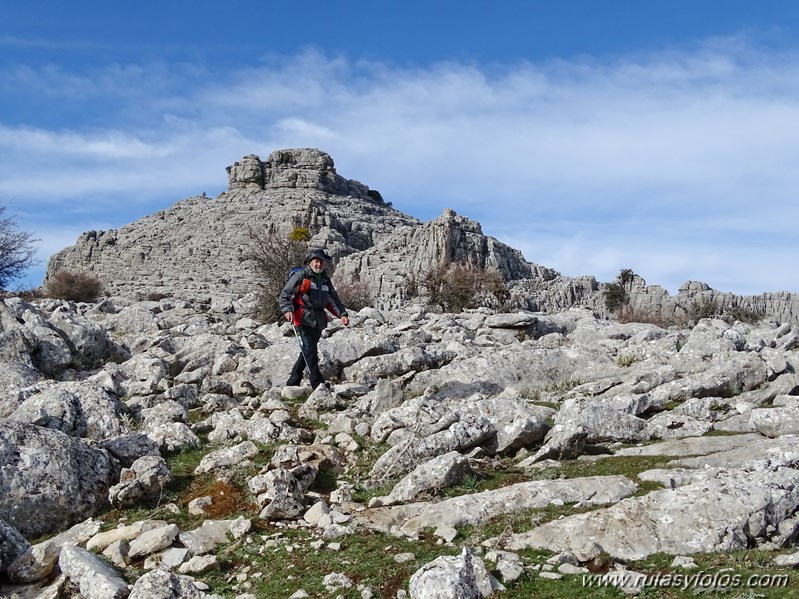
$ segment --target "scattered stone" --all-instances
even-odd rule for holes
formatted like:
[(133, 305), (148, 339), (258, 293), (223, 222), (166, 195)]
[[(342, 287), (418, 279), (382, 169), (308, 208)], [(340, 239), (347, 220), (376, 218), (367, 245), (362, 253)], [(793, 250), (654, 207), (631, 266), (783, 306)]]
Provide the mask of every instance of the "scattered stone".
[(191, 558), (187, 561), (181, 564), (178, 569), (181, 574), (196, 574), (206, 572), (220, 567), (218, 559), (215, 555), (198, 555)]
[(128, 596), (130, 592), (127, 584), (117, 571), (100, 558), (88, 551), (79, 547), (71, 545), (65, 545), (61, 550), (59, 560), (59, 568), (63, 574), (79, 587), (81, 595), (87, 599), (120, 599)]
[(406, 563), (412, 561), (416, 559), (416, 556), (412, 553), (409, 552), (405, 553), (401, 553), (394, 556), (394, 561), (399, 564)]
[(781, 567), (786, 567), (795, 568), (799, 567), (799, 552), (794, 552), (796, 553), (786, 554), (775, 556), (774, 561), (773, 559), (775, 565)]
[(188, 510), (189, 514), (194, 515), (204, 515), (207, 509), (212, 505), (213, 501), (212, 497), (208, 496), (200, 497), (191, 500), (188, 504)]
[(129, 599), (174, 599), (178, 597), (182, 599), (209, 599), (207, 595), (194, 580), (190, 577), (156, 569), (141, 576), (135, 583), (130, 592)]
[(458, 531), (454, 527), (448, 526), (441, 526), (436, 528), (433, 534), (437, 537), (443, 539), (445, 542), (450, 543), (457, 537)]
[(178, 526), (174, 524), (167, 525), (144, 532), (130, 543), (128, 557), (132, 560), (147, 556), (160, 551), (172, 545), (180, 532)]
[(329, 513), (329, 509), (327, 505), (324, 501), (318, 501), (303, 515), (303, 519), (310, 524), (317, 524), (322, 516)]
[(195, 474), (200, 474), (237, 465), (245, 461), (258, 455), (259, 451), (257, 446), (251, 441), (245, 441), (237, 445), (213, 451), (205, 455), (195, 470)]
[(333, 592), (339, 589), (346, 589), (351, 588), (354, 584), (352, 580), (342, 573), (335, 572), (325, 575), (323, 579), (323, 584), (328, 592)]
[(163, 492), (164, 485), (171, 481), (171, 474), (165, 460), (160, 456), (144, 456), (134, 461), (130, 468), (123, 468), (121, 474), (119, 483), (111, 487), (108, 494), (109, 502), (115, 507), (120, 508), (130, 506), (148, 498), (158, 496)]
[(672, 568), (693, 569), (700, 567), (696, 563), (692, 557), (679, 555), (673, 559), (671, 566)]

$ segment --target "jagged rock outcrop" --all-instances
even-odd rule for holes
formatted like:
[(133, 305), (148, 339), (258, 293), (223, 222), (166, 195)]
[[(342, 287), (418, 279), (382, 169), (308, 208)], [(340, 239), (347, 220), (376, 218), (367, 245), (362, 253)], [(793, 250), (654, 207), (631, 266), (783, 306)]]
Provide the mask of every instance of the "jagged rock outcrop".
[(341, 276), (358, 277), (369, 285), (382, 301), (401, 299), (405, 275), (445, 260), (467, 261), (480, 266), (495, 266), (509, 278), (530, 276), (530, 268), (519, 252), (482, 233), (479, 225), (446, 209), (440, 218), (426, 225), (386, 204), (379, 193), (356, 181), (345, 179), (337, 174), (331, 156), (314, 148), (275, 151), (264, 161), (251, 154), (228, 168), (228, 190), (216, 198), (193, 197), (117, 230), (84, 232), (75, 244), (51, 257), (45, 282), (60, 270), (87, 271), (100, 278), (110, 292), (140, 299), (159, 293), (195, 298), (216, 294), (237, 298), (256, 288), (257, 282), (252, 263), (246, 259), (250, 246), (249, 227), (265, 228), (273, 224), (286, 234), (293, 226), (306, 226), (313, 234), (311, 245), (324, 247), (337, 260), (359, 255), (341, 265)]
[(606, 293), (611, 285), (620, 285), (624, 294), (626, 306), (640, 317), (647, 317), (656, 322), (686, 322), (708, 314), (702, 314), (703, 308), (713, 307), (713, 314), (725, 314), (746, 313), (784, 323), (799, 322), (799, 294), (786, 291), (766, 292), (756, 296), (740, 295), (714, 290), (704, 283), (695, 281), (686, 281), (674, 296), (660, 285), (647, 285), (643, 278), (634, 274), (627, 279), (605, 283), (599, 282), (592, 276), (566, 277), (552, 270), (540, 269), (539, 276), (512, 281), (511, 288), (515, 305), (528, 310), (554, 313), (576, 306), (587, 307), (604, 316), (612, 314), (605, 303)]
[(246, 259), (250, 241), (248, 235), (249, 228), (266, 228), (272, 223), (287, 234), (295, 226), (307, 226), (314, 234), (312, 244), (326, 247), (327, 251), (338, 258), (370, 247), (399, 227), (419, 225), (419, 221), (392, 208), (383, 201), (379, 193), (356, 181), (346, 180), (337, 174), (330, 156), (316, 149), (296, 149), (273, 152), (265, 162), (251, 154), (228, 168), (228, 190), (213, 199), (203, 196), (194, 197), (116, 230), (85, 232), (76, 243), (51, 257), (45, 281), (61, 269), (86, 271), (100, 278), (110, 292), (140, 299), (159, 292), (183, 296), (201, 297), (213, 294), (238, 298), (257, 285), (251, 265)]
[[(255, 288), (258, 282), (248, 255), (250, 227), (261, 229), (273, 225), (286, 233), (294, 226), (306, 226), (313, 234), (312, 245), (324, 247), (336, 260), (339, 280), (359, 280), (368, 285), (378, 308), (397, 308), (408, 302), (408, 283), (442, 261), (463, 262), (498, 270), (511, 285), (513, 306), (529, 310), (555, 312), (575, 306), (587, 307), (604, 316), (609, 312), (604, 299), (607, 289), (618, 282), (600, 283), (593, 276), (566, 277), (549, 268), (528, 261), (516, 250), (483, 233), (480, 224), (445, 208), (437, 219), (424, 223), (391, 207), (375, 189), (337, 174), (332, 157), (316, 148), (274, 150), (265, 161), (251, 153), (227, 168), (229, 189), (213, 199), (201, 195), (181, 201), (168, 208), (116, 230), (83, 232), (75, 244), (50, 257), (45, 283), (59, 270), (86, 271), (100, 278), (111, 293), (141, 299), (160, 293), (195, 299), (223, 295), (234, 301)], [(640, 314), (647, 313), (664, 322), (689, 319), (698, 306), (716, 304), (719, 313), (742, 311), (789, 323), (799, 321), (799, 294), (782, 291), (746, 297), (714, 290), (703, 283), (687, 281), (674, 297), (659, 285), (649, 285), (636, 275), (623, 278), (626, 305)]]

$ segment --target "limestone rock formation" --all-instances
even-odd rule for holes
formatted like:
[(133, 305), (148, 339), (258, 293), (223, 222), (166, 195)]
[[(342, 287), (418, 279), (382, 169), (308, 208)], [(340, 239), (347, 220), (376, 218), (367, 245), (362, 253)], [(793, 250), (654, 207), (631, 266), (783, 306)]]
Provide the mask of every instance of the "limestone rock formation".
[(340, 263), (340, 277), (357, 277), (369, 284), (381, 304), (401, 301), (405, 277), (443, 261), (465, 261), (483, 267), (495, 267), (510, 280), (531, 276), (531, 268), (521, 253), (483, 234), (479, 224), (445, 209), (440, 218), (425, 224), (389, 206), (380, 193), (359, 182), (338, 176), (331, 156), (314, 148), (273, 151), (265, 161), (251, 154), (228, 168), (228, 190), (213, 199), (199, 196), (176, 203), (171, 207), (116, 230), (84, 232), (76, 243), (51, 257), (45, 283), (59, 270), (86, 271), (100, 278), (111, 293), (141, 299), (157, 293), (194, 298), (224, 294), (237, 299), (258, 285), (252, 263), (246, 259), (250, 246), (249, 229), (274, 225), (287, 234), (295, 226), (307, 227), (314, 234), (310, 244), (323, 247)]
[[(437, 219), (424, 223), (391, 207), (377, 191), (360, 182), (337, 174), (332, 157), (316, 148), (274, 150), (265, 161), (251, 153), (227, 168), (229, 188), (217, 197), (195, 196), (116, 230), (83, 232), (75, 244), (50, 257), (45, 283), (59, 270), (84, 271), (99, 277), (109, 292), (140, 300), (163, 293), (183, 298), (200, 299), (221, 295), (235, 301), (259, 284), (251, 262), (247, 258), (251, 242), (249, 231), (274, 226), (286, 234), (295, 226), (308, 227), (313, 234), (312, 245), (323, 246), (335, 258), (339, 280), (360, 280), (369, 286), (378, 308), (397, 308), (407, 303), (407, 281), (444, 261), (463, 262), (498, 270), (511, 285), (514, 306), (528, 310), (554, 312), (574, 306), (589, 307), (601, 315), (608, 315), (604, 294), (619, 281), (601, 283), (591, 276), (567, 277), (547, 267), (528, 262), (520, 252), (483, 233), (480, 224), (445, 207)], [(716, 305), (719, 312), (743, 311), (790, 323), (799, 320), (799, 294), (782, 291), (746, 297), (714, 290), (703, 283), (688, 280), (674, 297), (659, 285), (649, 285), (634, 273), (621, 281), (629, 309), (664, 320), (689, 318), (699, 306)]]
[(26, 537), (33, 537), (49, 532), (60, 530), (93, 514), (106, 505), (108, 489), (118, 475), (115, 464), (107, 452), (92, 447), (61, 432), (34, 425), (0, 420), (0, 517), (15, 527)]
[[(282, 384), (298, 351), (287, 328), (246, 319), (247, 304), (212, 295), (209, 301), (145, 300), (116, 295), (94, 305), (46, 300), (0, 300), (0, 315), (11, 349), (0, 356), (5, 372), (32, 373), (4, 381), (4, 416), (0, 418), (0, 596), (15, 596), (5, 583), (71, 585), (87, 596), (101, 588), (111, 596), (131, 584), (131, 597), (247, 597), (248, 589), (273, 584), (268, 596), (305, 596), (301, 585), (347, 586), (355, 576), (364, 597), (384, 582), (365, 578), (352, 559), (382, 560), (380, 569), (416, 560), (406, 544), (420, 542), (425, 560), (397, 569), (390, 595), (430, 596), (430, 588), (460, 589), (475, 596), (496, 596), (496, 585), (480, 585), (483, 558), (514, 597), (531, 578), (579, 576), (605, 559), (611, 569), (658, 552), (676, 555), (757, 549), (780, 569), (792, 563), (799, 529), (799, 457), (795, 424), (799, 393), (799, 325), (764, 321), (753, 325), (706, 317), (684, 328), (608, 320), (583, 307), (563, 311), (499, 313), (483, 307), (455, 315), (418, 305), (395, 310), (364, 309), (353, 313), (350, 326), (330, 326), (320, 344), (323, 369), (333, 388), (286, 387)], [(74, 343), (55, 346), (62, 335), (86, 340), (80, 354), (106, 357), (54, 368), (77, 350)], [(309, 571), (282, 570), (277, 554), (319, 565)], [(81, 330), (107, 333), (85, 336), (57, 328), (63, 322), (82, 322)], [(53, 352), (46, 361), (30, 353), (49, 344)], [(529, 547), (555, 553), (543, 565)], [(36, 537), (72, 526), (72, 530), (40, 541)], [(187, 515), (204, 520), (200, 527), (187, 527)], [(384, 550), (363, 552), (365, 539)], [(480, 546), (480, 561), (464, 551)], [(204, 569), (224, 569), (224, 580)], [(96, 550), (113, 564), (91, 558)], [(109, 341), (122, 351), (105, 353)], [(176, 469), (171, 482), (165, 464)]]
[[(300, 560), (324, 550), (348, 554), (309, 574), (330, 590), (351, 586), (350, 549), (377, 532), (430, 544), (431, 528), (438, 558), (408, 569), (404, 585), (411, 596), (493, 596), (500, 588), (468, 545), (478, 541), (512, 595), (522, 574), (550, 579), (582, 574), (602, 560), (627, 561), (660, 552), (674, 554), (759, 549), (779, 564), (791, 564), (799, 529), (799, 454), (796, 450), (799, 385), (799, 312), (794, 294), (778, 293), (747, 298), (718, 292), (701, 283), (687, 282), (675, 297), (630, 272), (607, 284), (588, 277), (569, 278), (525, 260), (520, 253), (483, 233), (479, 224), (448, 209), (427, 224), (400, 213), (364, 184), (337, 175), (331, 157), (316, 149), (274, 151), (265, 161), (251, 154), (228, 168), (228, 190), (215, 199), (195, 197), (115, 231), (91, 232), (50, 260), (48, 277), (62, 268), (96, 273), (114, 294), (95, 305), (49, 300), (0, 299), (0, 596), (7, 596), (5, 580), (27, 582), (58, 575), (59, 537), (29, 546), (34, 537), (82, 522), (95, 535), (67, 543), (104, 554), (132, 586), (129, 597), (216, 597), (202, 579), (205, 568), (226, 568), (226, 595), (250, 599), (250, 586), (267, 582), (274, 569), (263, 560), (279, 551)], [(351, 314), (350, 326), (329, 326), (320, 345), (322, 370), (332, 389), (282, 386), (298, 351), (289, 330), (252, 319), (254, 276), (247, 261), (247, 226), (309, 226), (317, 243), (335, 256), (338, 277), (360, 277), (377, 293), (376, 305)], [(504, 314), (485, 308), (445, 314), (405, 295), (405, 279), (447, 259), (497, 269), (509, 282), (517, 311)], [(103, 577), (110, 594), (125, 592), (114, 571), (85, 551), (68, 549), (54, 586)], [(242, 509), (249, 518), (207, 520), (196, 530), (181, 530), (179, 512), (201, 502), (211, 511)], [(608, 319), (607, 291), (623, 295), (627, 309), (682, 321), (681, 325)], [(195, 471), (169, 483), (167, 466), (179, 450), (188, 449), (200, 459)], [(142, 521), (115, 520), (110, 503), (147, 510), (157, 493), (160, 506)], [(755, 323), (716, 318), (704, 309), (711, 305), (767, 315)], [(612, 474), (612, 469), (633, 457), (645, 458), (636, 473)], [(307, 597), (293, 571), (280, 590)], [(390, 483), (392, 494), (366, 503), (362, 494)], [(508, 522), (498, 538), (485, 538), (487, 520)], [(545, 564), (531, 562), (529, 547), (556, 552)], [(560, 514), (547, 522), (519, 515), (543, 508)], [(186, 506), (186, 478), (202, 484)], [(358, 591), (369, 597), (378, 582), (360, 579)], [(387, 537), (385, 549), (367, 557), (380, 559), (396, 542)], [(161, 490), (178, 502), (161, 506)], [(284, 534), (295, 527), (313, 535)], [(396, 564), (415, 559), (403, 551)], [(108, 529), (99, 533), (98, 510)]]

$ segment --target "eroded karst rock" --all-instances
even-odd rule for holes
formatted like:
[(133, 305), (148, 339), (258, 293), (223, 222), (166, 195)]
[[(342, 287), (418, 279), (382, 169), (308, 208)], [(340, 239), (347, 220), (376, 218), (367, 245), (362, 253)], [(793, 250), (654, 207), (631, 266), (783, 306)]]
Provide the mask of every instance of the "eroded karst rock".
[(0, 517), (15, 527), (26, 537), (33, 537), (49, 532), (60, 530), (93, 514), (107, 504), (107, 492), (118, 476), (117, 466), (106, 451), (92, 447), (84, 442), (57, 431), (30, 424), (0, 421)]

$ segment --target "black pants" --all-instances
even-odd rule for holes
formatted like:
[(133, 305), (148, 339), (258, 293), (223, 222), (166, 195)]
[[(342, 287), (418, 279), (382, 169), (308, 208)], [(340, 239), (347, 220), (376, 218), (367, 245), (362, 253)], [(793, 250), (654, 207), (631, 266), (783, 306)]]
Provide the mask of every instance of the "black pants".
[(292, 369), (287, 385), (300, 385), (306, 365), (309, 372), (311, 386), (315, 389), (319, 385), (323, 383), (324, 379), (319, 369), (318, 354), (318, 343), (322, 334), (322, 330), (314, 327), (300, 326), (296, 328), (299, 332), (303, 347)]

